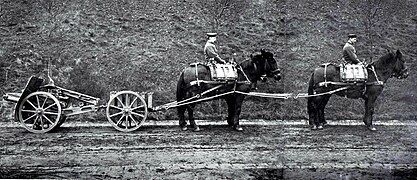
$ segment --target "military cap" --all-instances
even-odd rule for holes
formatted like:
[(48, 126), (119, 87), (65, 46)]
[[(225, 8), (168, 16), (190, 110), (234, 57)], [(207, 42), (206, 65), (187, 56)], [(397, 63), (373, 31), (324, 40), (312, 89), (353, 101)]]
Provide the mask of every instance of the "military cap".
[(210, 37), (216, 37), (217, 35), (217, 33), (207, 33), (207, 36)]
[(348, 37), (351, 38), (357, 38), (357, 35), (355, 34), (349, 34)]

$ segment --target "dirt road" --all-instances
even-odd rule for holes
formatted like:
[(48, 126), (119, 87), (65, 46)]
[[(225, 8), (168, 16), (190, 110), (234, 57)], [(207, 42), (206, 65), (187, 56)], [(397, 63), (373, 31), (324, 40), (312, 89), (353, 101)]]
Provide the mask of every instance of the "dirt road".
[(118, 132), (110, 126), (99, 124), (84, 125), (77, 123), (67, 124), (55, 133), (33, 134), (16, 125), (4, 124), (0, 129), (0, 178), (39, 178), (138, 179), (228, 179), (294, 179), (307, 178), (322, 179), (353, 179), (357, 178), (410, 179), (417, 177), (417, 122), (380, 124), (377, 132), (370, 132), (360, 125), (341, 125), (337, 122), (333, 123), (324, 130), (311, 132), (303, 123), (249, 121), (244, 124), (244, 132), (231, 131), (223, 122), (203, 123), (201, 132), (180, 131), (174, 121), (167, 124), (153, 125), (149, 123), (135, 132), (127, 133)]

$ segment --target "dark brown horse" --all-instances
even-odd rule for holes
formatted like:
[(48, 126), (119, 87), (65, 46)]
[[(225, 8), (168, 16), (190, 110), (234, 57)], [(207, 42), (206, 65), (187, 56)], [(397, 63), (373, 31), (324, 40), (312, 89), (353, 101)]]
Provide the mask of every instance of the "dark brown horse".
[[(272, 53), (261, 49), (261, 53), (253, 56), (252, 55), (250, 60), (247, 60), (236, 66), (238, 74), (237, 82), (235, 83), (220, 84), (202, 83), (191, 83), (196, 81), (196, 74), (198, 74), (198, 80), (211, 81), (211, 77), (209, 69), (206, 65), (200, 64), (196, 66), (191, 66), (184, 69), (180, 76), (177, 86), (177, 102), (178, 102), (188, 99), (215, 87), (220, 87), (204, 95), (200, 98), (208, 97), (212, 97), (217, 94), (230, 92), (234, 90), (244, 92), (249, 92), (251, 89), (251, 84), (259, 80), (262, 76), (272, 77), (277, 80), (281, 79), (280, 71), (277, 66), (277, 62), (274, 58)], [(237, 131), (241, 131), (243, 130), (239, 124), (239, 116), (241, 112), (241, 108), (245, 95), (236, 93), (232, 93), (221, 97), (226, 101), (228, 108), (228, 114), (227, 121), (230, 126)], [(199, 127), (196, 123), (193, 114), (193, 110), (196, 104), (191, 104), (184, 106), (180, 106), (177, 108), (179, 117), (179, 124), (182, 130), (187, 130), (187, 124), (185, 120), (185, 111), (188, 110), (188, 116), (191, 126), (195, 131), (199, 131)]]
[[(402, 53), (397, 49), (396, 54), (390, 51), (378, 60), (367, 65), (368, 79), (366, 83), (353, 85), (349, 85), (347, 90), (340, 91), (335, 93), (336, 94), (343, 97), (354, 98), (362, 98), (365, 102), (365, 114), (363, 120), (368, 129), (374, 131), (376, 130), (372, 123), (374, 111), (375, 102), (377, 98), (381, 93), (384, 87), (385, 82), (391, 77), (396, 77), (400, 79), (406, 78), (409, 75), (403, 59)], [(328, 82), (340, 82), (340, 67), (333, 65), (327, 66), (326, 75), (323, 67), (317, 68), (312, 75), (309, 83), (308, 94), (310, 95), (328, 92), (345, 86), (336, 84), (330, 84), (327, 86), (319, 86), (319, 83), (324, 82), (325, 76)], [(326, 122), (324, 115), (324, 109), (332, 94), (326, 94), (321, 96), (309, 97), (308, 99), (308, 103), (307, 107), (309, 116), (309, 123), (312, 129), (322, 129)]]

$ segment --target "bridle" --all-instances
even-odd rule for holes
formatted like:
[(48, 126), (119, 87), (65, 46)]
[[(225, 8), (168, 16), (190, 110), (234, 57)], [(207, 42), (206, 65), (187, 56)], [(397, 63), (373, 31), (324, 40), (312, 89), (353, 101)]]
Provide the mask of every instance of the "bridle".
[[(391, 76), (391, 77), (395, 77), (399, 79), (402, 79), (407, 77), (408, 75), (408, 69), (402, 65), (398, 65), (398, 63), (403, 63), (404, 65), (404, 63), (401, 58), (400, 60), (397, 56), (396, 58), (396, 62), (394, 67), (394, 71), (392, 75)], [(401, 67), (398, 67), (399, 66)], [(403, 67), (405, 68), (402, 68)]]

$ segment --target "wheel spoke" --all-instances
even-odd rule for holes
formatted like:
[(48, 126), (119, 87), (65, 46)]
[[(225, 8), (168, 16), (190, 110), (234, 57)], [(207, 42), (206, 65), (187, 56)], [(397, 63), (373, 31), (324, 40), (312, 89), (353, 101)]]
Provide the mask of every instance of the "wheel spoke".
[(117, 96), (118, 97), (116, 97), (119, 102), (120, 103), (121, 103), (124, 108), (125, 106), (121, 99)]
[(40, 108), (40, 105), (39, 96), (36, 96), (36, 97), (38, 108)]
[(125, 129), (128, 129), (128, 116), (124, 116), (126, 117), (125, 120)]
[(119, 110), (124, 110), (122, 108), (112, 105), (109, 106), (111, 107)]
[(122, 121), (122, 120), (124, 116), (121, 116), (118, 121), (116, 125), (118, 126)]
[(128, 106), (129, 104), (129, 94), (126, 94), (125, 101), (125, 105)]
[(131, 102), (129, 107), (133, 107), (131, 106), (137, 101), (138, 97), (134, 97), (136, 98)]
[(43, 131), (44, 127), (44, 122), (42, 116), (38, 117), (40, 118), (40, 125)]
[(50, 124), (54, 124), (47, 116), (43, 115), (42, 115)]
[(110, 118), (121, 114), (124, 112), (119, 112), (114, 114), (113, 114), (109, 116)]
[(35, 128), (35, 124), (36, 124), (39, 117), (40, 116), (36, 116), (36, 118), (33, 123), (32, 126), (32, 128)]
[(39, 108), (37, 107), (33, 104), (33, 103), (28, 100), (26, 101), (35, 109)]
[(45, 110), (44, 114), (53, 115), (58, 115), (58, 113), (52, 112), (46, 112)]
[(50, 105), (47, 107), (43, 109), (46, 110), (54, 106), (56, 104), (54, 103)]
[(144, 115), (136, 113), (137, 112), (131, 112), (131, 114), (138, 116), (142, 118), (144, 118)]
[(48, 99), (48, 96), (46, 96), (42, 104), (41, 108), (43, 108), (45, 105)]
[(24, 112), (28, 112), (35, 113), (37, 112), (33, 110), (29, 110), (23, 109), (20, 111)]
[[(28, 120), (33, 118), (33, 117), (37, 115), (38, 114), (33, 114), (33, 115), (29, 117), (22, 121), (24, 122), (28, 121)], [(36, 122), (36, 119), (35, 120)]]
[(134, 119), (132, 115), (129, 115), (129, 116), (135, 124), (135, 126), (138, 126), (138, 124), (136, 120)]
[(144, 108), (146, 106), (142, 105), (137, 107), (131, 108), (132, 111), (140, 108)]

